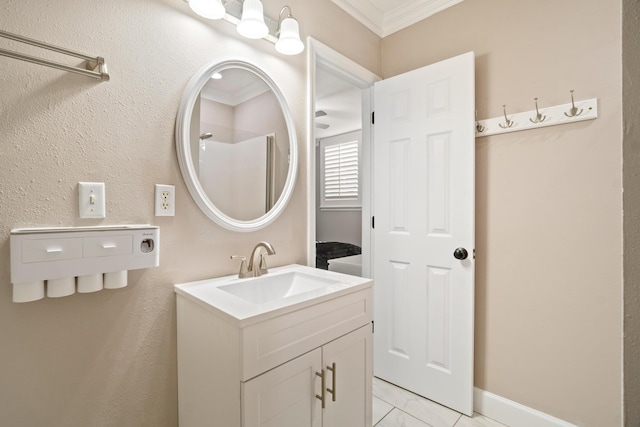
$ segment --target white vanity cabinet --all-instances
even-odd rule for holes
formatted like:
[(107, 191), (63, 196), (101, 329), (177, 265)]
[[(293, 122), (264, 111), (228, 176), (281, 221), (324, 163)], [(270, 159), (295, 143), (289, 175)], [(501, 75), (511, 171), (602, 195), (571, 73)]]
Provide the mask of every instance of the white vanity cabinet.
[(328, 295), (245, 319), (238, 319), (212, 306), (187, 289), (188, 285), (177, 285), (179, 427), (370, 427), (372, 422), (371, 405), (372, 373), (371, 282), (363, 279), (364, 285), (334, 295)]
[(370, 349), (371, 345), (371, 326), (367, 325), (261, 375), (242, 384), (242, 409), (243, 427), (322, 427), (371, 426), (371, 381)]

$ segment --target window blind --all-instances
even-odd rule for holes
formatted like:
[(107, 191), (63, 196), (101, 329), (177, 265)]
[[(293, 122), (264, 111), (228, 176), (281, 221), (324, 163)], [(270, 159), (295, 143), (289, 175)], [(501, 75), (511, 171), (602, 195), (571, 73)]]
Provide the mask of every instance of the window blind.
[(359, 197), (358, 156), (358, 141), (347, 142), (324, 146), (324, 199), (327, 201), (358, 201)]

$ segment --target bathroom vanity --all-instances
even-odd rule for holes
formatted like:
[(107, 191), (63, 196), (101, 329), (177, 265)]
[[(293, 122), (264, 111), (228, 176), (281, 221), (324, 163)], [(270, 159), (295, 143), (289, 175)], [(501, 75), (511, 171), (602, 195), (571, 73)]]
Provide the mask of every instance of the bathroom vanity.
[[(177, 298), (179, 422), (180, 427), (214, 426), (219, 427), (371, 427), (372, 349), (372, 282), (368, 279), (297, 265), (276, 268), (261, 276), (248, 278), (267, 271), (264, 260), (256, 250), (261, 244), (270, 254), (265, 241), (254, 248), (249, 267), (242, 268), (239, 275), (175, 285)], [(202, 212), (219, 225), (233, 231), (246, 232), (258, 230), (271, 224), (285, 208), (292, 194), (297, 172), (297, 143), (292, 114), (280, 89), (261, 67), (241, 59), (216, 59), (197, 71), (186, 87), (176, 118), (176, 149), (181, 172), (190, 194)], [(220, 168), (208, 163), (209, 153), (219, 145), (236, 148), (261, 134), (272, 138), (264, 161), (260, 161), (260, 180), (250, 183), (256, 188), (266, 188), (264, 194), (253, 191), (246, 194), (260, 210), (240, 211), (226, 198), (230, 183), (240, 183), (245, 176), (246, 163), (255, 153), (233, 162), (245, 166), (236, 176), (223, 171), (224, 180), (215, 178)], [(230, 105), (244, 104), (245, 108), (235, 108), (234, 122), (252, 122), (251, 117), (242, 116), (240, 112), (264, 111), (260, 121), (269, 124), (263, 129), (244, 128), (226, 135), (232, 124), (211, 126), (204, 111), (229, 102), (214, 96), (218, 92), (232, 93), (227, 84), (242, 80), (246, 86), (262, 88), (247, 99), (235, 99)], [(226, 76), (216, 83), (214, 75)], [(241, 190), (231, 190), (231, 195), (239, 194)], [(249, 205), (244, 198), (241, 206)]]
[(368, 279), (296, 265), (271, 269), (268, 275), (243, 280), (233, 276), (176, 285), (177, 303), (179, 418), (179, 426), (269, 427), (370, 427), (372, 422), (371, 407), (372, 371), (372, 282)]

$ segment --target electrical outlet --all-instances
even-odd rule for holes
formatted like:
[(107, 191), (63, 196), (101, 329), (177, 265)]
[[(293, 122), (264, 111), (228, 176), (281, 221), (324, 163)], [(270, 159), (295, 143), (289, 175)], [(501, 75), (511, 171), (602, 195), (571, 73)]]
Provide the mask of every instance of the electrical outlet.
[(167, 185), (155, 184), (155, 216), (175, 216), (175, 186), (171, 185)]

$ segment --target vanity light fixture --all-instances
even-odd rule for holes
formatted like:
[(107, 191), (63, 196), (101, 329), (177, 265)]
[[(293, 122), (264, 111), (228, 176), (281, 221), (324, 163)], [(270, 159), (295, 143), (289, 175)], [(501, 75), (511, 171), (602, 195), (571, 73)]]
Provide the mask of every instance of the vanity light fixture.
[(197, 14), (201, 16), (206, 18), (215, 20), (223, 18), (226, 13), (225, 8), (221, 0), (189, 0), (188, 2), (191, 9)]
[(258, 39), (263, 38), (275, 44), (278, 52), (285, 55), (295, 55), (301, 53), (304, 49), (304, 44), (301, 40), (299, 32), (299, 25), (297, 21), (292, 15), (290, 7), (286, 5), (281, 9), (278, 21), (274, 20), (263, 14), (263, 5), (261, 0), (182, 0), (188, 3), (190, 7), (196, 14), (209, 19), (222, 19), (236, 26), (239, 34), (251, 39)]
[[(300, 38), (299, 31), (299, 26), (297, 20), (291, 15), (291, 8), (286, 4), (281, 10), (279, 15), (278, 40), (275, 45), (276, 50), (281, 53), (287, 55), (296, 55), (300, 53), (304, 50), (304, 45)], [(282, 18), (284, 10), (288, 10), (288, 14), (284, 19)]]
[(237, 32), (246, 37), (252, 39), (259, 39), (264, 37), (270, 32), (264, 20), (262, 0), (244, 0), (241, 19), (237, 26)]

